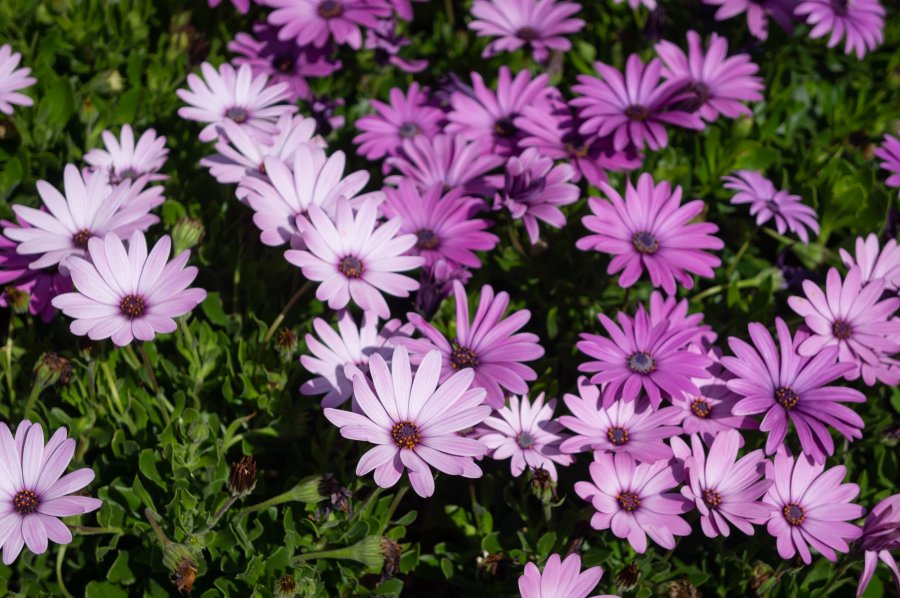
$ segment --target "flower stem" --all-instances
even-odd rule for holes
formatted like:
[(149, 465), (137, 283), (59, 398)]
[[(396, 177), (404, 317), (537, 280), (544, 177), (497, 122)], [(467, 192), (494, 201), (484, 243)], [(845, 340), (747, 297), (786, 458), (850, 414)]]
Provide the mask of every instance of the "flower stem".
[(200, 533), (200, 535), (204, 534), (212, 530), (224, 514), (237, 500), (237, 496), (231, 496), (215, 513), (213, 517), (208, 524)]
[(168, 539), (156, 520), (153, 513), (149, 508), (145, 508), (144, 513), (162, 547), (164, 548), (172, 542)]
[(842, 567), (834, 567), (834, 572), (825, 585), (815, 594), (815, 598), (820, 598), (827, 595), (832, 586), (841, 579), (846, 572), (853, 563), (852, 559), (844, 557), (845, 561)]
[(394, 497), (383, 519), (379, 535), (383, 535), (402, 499), (408, 490), (410, 486), (403, 485)]
[(299, 555), (292, 560), (292, 564), (295, 566), (306, 561), (310, 560), (326, 558), (343, 559), (353, 559), (352, 547), (345, 547), (336, 549), (311, 552)]
[(159, 388), (155, 374), (148, 355), (143, 343), (138, 346), (138, 351), (140, 355), (152, 386), (155, 395), (159, 395)]
[(13, 342), (14, 322), (13, 312), (10, 309), (7, 337), (5, 346), (6, 364), (5, 370), (10, 402), (15, 398), (15, 390), (13, 382), (12, 363)]
[(44, 388), (42, 384), (35, 383), (31, 390), (31, 391), (25, 405), (24, 413), (24, 417), (27, 418), (34, 408), (37, 399), (41, 393)]
[(296, 500), (296, 487), (281, 494), (260, 503), (242, 508), (239, 512), (240, 515), (244, 515), (260, 511), (272, 506), (274, 506)]
[(69, 529), (82, 535), (120, 534), (124, 534), (124, 532), (121, 528), (115, 527), (93, 527), (74, 525), (70, 525)]
[(453, 0), (444, 0), (445, 12), (446, 10), (448, 23), (452, 26), (455, 24), (455, 14), (453, 6)]
[(301, 297), (312, 288), (312, 282), (307, 280), (300, 288), (290, 299), (270, 326), (263, 340), (262, 345), (266, 345), (280, 326), (289, 312)]
[(68, 545), (63, 543), (59, 548), (56, 561), (56, 565), (55, 567), (57, 583), (63, 596), (66, 598), (75, 598), (67, 589), (64, 583), (62, 572), (62, 567), (64, 563), (64, 559)]

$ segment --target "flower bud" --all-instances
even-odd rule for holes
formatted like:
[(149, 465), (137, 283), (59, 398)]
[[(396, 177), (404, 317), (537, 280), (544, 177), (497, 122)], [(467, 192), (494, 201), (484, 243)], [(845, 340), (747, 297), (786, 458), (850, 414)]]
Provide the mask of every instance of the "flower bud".
[(298, 589), (296, 580), (291, 574), (285, 574), (276, 582), (274, 594), (275, 594), (276, 598), (293, 598), (296, 594)]
[(170, 542), (165, 546), (164, 551), (163, 562), (166, 567), (171, 573), (171, 579), (181, 593), (186, 595), (190, 593), (193, 585), (196, 580), (198, 572), (197, 564), (193, 556), (193, 551), (187, 546), (183, 544)]
[(202, 222), (197, 219), (189, 217), (185, 217), (178, 220), (174, 225), (171, 236), (175, 255), (179, 254), (185, 250), (193, 248), (201, 241), (205, 233), (205, 229)]
[(399, 571), (400, 560), (402, 555), (402, 548), (400, 544), (390, 538), (381, 537), (381, 550), (384, 560), (382, 568), (381, 577), (382, 581), (393, 578)]
[(238, 497), (242, 497), (250, 494), (255, 487), (257, 480), (257, 465), (255, 459), (251, 456), (242, 456), (237, 462), (233, 462), (231, 466), (231, 472), (226, 486), (233, 496)]
[(10, 285), (5, 288), (3, 292), (5, 302), (14, 313), (19, 314), (23, 314), (27, 312), (30, 304), (30, 295), (27, 291), (23, 290), (18, 287)]
[(276, 345), (281, 356), (284, 361), (291, 361), (298, 346), (298, 338), (296, 333), (292, 330), (288, 328), (282, 328), (278, 333), (276, 337)]
[(622, 568), (616, 575), (616, 580), (617, 584), (621, 589), (628, 590), (635, 587), (640, 577), (640, 570), (635, 562), (631, 562), (631, 563)]
[(530, 470), (531, 478), (531, 483), (532, 493), (543, 503), (548, 503), (557, 499), (557, 485), (550, 475), (548, 471), (539, 467)]
[(383, 568), (385, 561), (385, 556), (382, 550), (382, 542), (384, 538), (380, 536), (367, 536), (349, 548), (348, 558), (363, 564), (370, 570), (378, 571)]
[(58, 382), (66, 386), (71, 380), (72, 369), (70, 361), (60, 356), (54, 352), (43, 354), (35, 367), (35, 386), (39, 386), (45, 388)]

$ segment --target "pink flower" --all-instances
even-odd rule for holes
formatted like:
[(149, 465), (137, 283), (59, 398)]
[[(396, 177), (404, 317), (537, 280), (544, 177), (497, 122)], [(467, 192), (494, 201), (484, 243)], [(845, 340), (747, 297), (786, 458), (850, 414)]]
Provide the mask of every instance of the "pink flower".
[(357, 153), (371, 160), (378, 160), (387, 155), (395, 155), (405, 140), (421, 136), (431, 139), (440, 132), (440, 125), (444, 118), (444, 112), (428, 104), (429, 99), (427, 91), (420, 88), (414, 81), (405, 93), (401, 89), (391, 88), (389, 105), (374, 99), (368, 101), (377, 113), (365, 115), (356, 121), (356, 127), (362, 132), (354, 138), (353, 142), (359, 145)]
[(881, 159), (880, 167), (890, 173), (885, 182), (889, 187), (900, 188), (900, 139), (890, 135), (885, 135), (883, 144), (874, 151), (875, 156)]
[(13, 114), (13, 105), (32, 106), (34, 100), (18, 91), (33, 85), (37, 80), (30, 76), (31, 68), (16, 69), (21, 59), (21, 54), (12, 52), (10, 44), (5, 44), (0, 47), (0, 112), (9, 115)]
[(568, 51), (572, 45), (564, 35), (581, 31), (585, 24), (583, 20), (571, 17), (580, 11), (582, 5), (572, 2), (552, 0), (475, 0), (471, 9), (474, 18), (469, 24), (469, 28), (477, 32), (478, 36), (500, 37), (487, 45), (482, 54), (482, 58), (488, 58), (500, 52), (509, 52), (514, 51), (526, 45), (530, 46), (535, 60), (545, 62), (551, 50)]
[(707, 4), (720, 6), (715, 14), (716, 21), (722, 21), (746, 12), (749, 31), (755, 37), (762, 40), (766, 40), (768, 35), (768, 18), (772, 17), (779, 25), (789, 33), (793, 31), (793, 12), (799, 0), (702, 0)]
[(829, 35), (827, 46), (832, 49), (845, 37), (845, 55), (854, 52), (859, 61), (863, 59), (867, 51), (872, 51), (883, 42), (883, 37), (885, 9), (878, 0), (803, 0), (795, 9), (795, 15), (801, 18), (805, 16), (807, 24), (811, 26), (809, 37), (815, 39)]
[(759, 226), (774, 218), (778, 233), (783, 235), (789, 230), (797, 235), (805, 245), (809, 243), (808, 229), (818, 236), (819, 228), (816, 212), (813, 208), (802, 203), (800, 196), (790, 194), (785, 190), (776, 190), (772, 182), (764, 177), (758, 172), (747, 170), (739, 170), (723, 178), (725, 188), (737, 191), (730, 201), (734, 205), (750, 204), (750, 216), (756, 215), (756, 224)]
[[(41, 269), (31, 269), (29, 265), (36, 260), (34, 256), (20, 255), (17, 251), (19, 244), (0, 234), (0, 290), (0, 306), (23, 311), (27, 308), (28, 313), (39, 315), (44, 322), (49, 322), (57, 312), (51, 303), (52, 299), (59, 294), (70, 291), (72, 287), (70, 277), (59, 273), (55, 268)], [(18, 224), (0, 219), (0, 226), (7, 227), (28, 228), (27, 223), (22, 222)]]
[[(581, 571), (581, 557), (576, 553), (571, 554), (562, 560), (558, 553), (553, 553), (548, 559), (541, 573), (535, 564), (530, 562), (525, 565), (524, 574), (519, 578), (518, 583), (521, 598), (586, 598), (599, 582), (603, 575), (603, 569), (598, 566)], [(616, 598), (609, 595), (598, 595), (591, 598)]]
[(848, 269), (858, 266), (860, 270), (861, 283), (865, 285), (875, 280), (884, 279), (884, 290), (897, 291), (900, 286), (900, 247), (895, 239), (888, 239), (883, 248), (879, 248), (878, 236), (871, 232), (866, 238), (857, 237), (855, 244), (855, 256), (843, 249), (839, 249), (839, 253), (844, 264)]
[(486, 173), (505, 162), (502, 156), (491, 154), (482, 154), (479, 145), (474, 142), (469, 142), (457, 135), (438, 135), (433, 139), (419, 135), (411, 139), (404, 139), (397, 156), (388, 157), (384, 163), (400, 173), (386, 177), (386, 182), (397, 186), (403, 178), (410, 178), (422, 189), (427, 189), (435, 185), (451, 188), (461, 187), (468, 193), (488, 192), (483, 177)]
[(263, 0), (263, 4), (276, 9), (267, 16), (270, 24), (282, 27), (278, 37), (283, 40), (294, 38), (298, 46), (305, 46), (311, 44), (317, 47), (325, 46), (331, 38), (338, 44), (347, 44), (356, 51), (362, 47), (361, 27), (369, 29), (377, 27), (379, 18), (390, 16), (390, 7), (382, 0)]
[(114, 185), (125, 179), (135, 179), (145, 176), (148, 181), (168, 180), (168, 176), (159, 173), (167, 158), (169, 151), (165, 146), (166, 138), (157, 135), (155, 129), (148, 129), (141, 135), (136, 144), (131, 126), (126, 124), (121, 128), (119, 141), (110, 131), (103, 131), (102, 136), (106, 149), (95, 148), (84, 154), (84, 159), (94, 171), (106, 171), (110, 185)]
[(858, 584), (856, 596), (862, 596), (872, 577), (876, 566), (879, 559), (889, 567), (893, 575), (897, 592), (900, 593), (900, 574), (894, 557), (890, 552), (900, 549), (900, 502), (900, 494), (895, 494), (880, 501), (867, 516), (859, 543), (860, 548), (864, 551), (864, 568)]
[(702, 324), (704, 313), (688, 313), (689, 305), (687, 299), (676, 300), (674, 296), (667, 296), (659, 291), (653, 291), (650, 296), (647, 310), (651, 328), (662, 322), (668, 322), (670, 330), (691, 329), (695, 333), (690, 342), (699, 346), (711, 345), (717, 339), (717, 335), (710, 325)]

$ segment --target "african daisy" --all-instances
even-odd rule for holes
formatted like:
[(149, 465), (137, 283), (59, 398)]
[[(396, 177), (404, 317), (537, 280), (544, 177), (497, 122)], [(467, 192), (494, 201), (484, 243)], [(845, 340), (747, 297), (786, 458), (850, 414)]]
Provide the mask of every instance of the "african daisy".
[(281, 28), (278, 37), (282, 40), (294, 39), (298, 46), (313, 45), (317, 47), (325, 46), (331, 38), (338, 44), (346, 44), (355, 50), (360, 50), (362, 43), (361, 27), (368, 29), (376, 27), (379, 19), (390, 15), (390, 7), (382, 0), (263, 0), (263, 4), (275, 8), (268, 16), (268, 22)]
[[(555, 553), (550, 555), (541, 572), (533, 562), (526, 563), (523, 575), (519, 578), (518, 583), (521, 598), (586, 598), (600, 581), (603, 575), (602, 567), (596, 566), (581, 571), (581, 557), (576, 553), (572, 553), (562, 560), (559, 554)], [(591, 598), (616, 598), (609, 595), (596, 595)]]
[(794, 9), (797, 5), (799, 0), (703, 0), (703, 3), (720, 6), (715, 14), (715, 20), (720, 21), (728, 19), (746, 12), (746, 19), (750, 33), (755, 37), (762, 40), (766, 40), (768, 36), (768, 18), (772, 18), (775, 22), (789, 33), (793, 31), (793, 19)]
[(895, 494), (880, 501), (869, 513), (866, 519), (859, 542), (859, 546), (864, 552), (864, 566), (857, 590), (857, 596), (862, 596), (872, 577), (876, 566), (879, 559), (888, 566), (894, 577), (896, 591), (900, 594), (900, 573), (895, 558), (890, 552), (900, 550), (900, 499), (900, 494)]
[(30, 76), (31, 68), (17, 68), (21, 58), (21, 54), (12, 52), (10, 44), (5, 44), (0, 47), (0, 112), (9, 115), (13, 114), (13, 105), (26, 106), (33, 106), (33, 100), (19, 91), (33, 85), (37, 80)]
[(167, 176), (159, 173), (167, 158), (169, 151), (165, 146), (166, 138), (157, 135), (155, 129), (148, 129), (141, 135), (136, 144), (131, 126), (126, 124), (121, 128), (119, 140), (109, 131), (103, 131), (102, 136), (106, 149), (95, 148), (84, 154), (84, 159), (94, 170), (106, 172), (110, 184), (114, 185), (125, 179), (134, 179), (144, 176), (150, 181), (165, 180)]
[(376, 114), (367, 114), (356, 121), (356, 127), (362, 132), (352, 140), (358, 145), (357, 153), (371, 160), (378, 160), (387, 155), (395, 155), (405, 139), (411, 139), (420, 136), (432, 138), (439, 132), (441, 123), (444, 119), (444, 113), (439, 109), (428, 104), (429, 98), (427, 89), (422, 89), (414, 81), (405, 92), (398, 88), (392, 88), (389, 93), (389, 104), (375, 99), (368, 100)]
[(499, 37), (487, 45), (482, 53), (482, 58), (488, 58), (498, 53), (514, 51), (524, 46), (529, 46), (536, 61), (546, 61), (551, 50), (568, 51), (572, 45), (564, 35), (580, 31), (586, 25), (583, 20), (571, 17), (581, 10), (581, 5), (573, 2), (553, 0), (475, 0), (471, 9), (472, 15), (476, 18), (469, 23), (469, 28), (477, 32), (478, 37)]
[(479, 145), (475, 142), (467, 141), (458, 135), (445, 135), (442, 134), (430, 139), (420, 134), (411, 139), (404, 139), (397, 155), (388, 157), (384, 163), (400, 173), (386, 177), (386, 183), (397, 185), (405, 178), (412, 179), (422, 190), (438, 185), (448, 188), (462, 187), (466, 193), (488, 193), (488, 188), (484, 180), (484, 174), (505, 163), (504, 158), (498, 155), (482, 153)]
[(829, 35), (827, 45), (830, 49), (838, 44), (841, 38), (845, 39), (845, 54), (855, 53), (857, 59), (862, 60), (867, 52), (873, 50), (883, 42), (883, 36), (885, 11), (879, 0), (802, 0), (794, 10), (795, 15), (806, 19), (806, 23), (810, 26), (809, 37), (815, 39)]
[(750, 204), (750, 216), (756, 216), (756, 224), (759, 226), (774, 218), (778, 233), (783, 235), (789, 230), (797, 235), (805, 245), (809, 242), (808, 230), (818, 235), (819, 229), (816, 212), (813, 208), (802, 203), (800, 196), (794, 195), (785, 190), (776, 190), (772, 182), (759, 172), (747, 170), (736, 170), (729, 176), (723, 177), (724, 187), (738, 192), (730, 199), (733, 205)]
[(889, 135), (885, 135), (882, 145), (875, 149), (874, 153), (876, 157), (881, 159), (880, 167), (889, 173), (885, 182), (889, 187), (900, 188), (900, 138)]
[(885, 290), (896, 291), (900, 286), (900, 247), (895, 239), (890, 239), (880, 249), (878, 238), (873, 232), (866, 237), (857, 237), (855, 244), (855, 254), (851, 254), (843, 248), (838, 250), (844, 265), (849, 269), (857, 265), (860, 269), (861, 283), (865, 285), (877, 279), (883, 279)]

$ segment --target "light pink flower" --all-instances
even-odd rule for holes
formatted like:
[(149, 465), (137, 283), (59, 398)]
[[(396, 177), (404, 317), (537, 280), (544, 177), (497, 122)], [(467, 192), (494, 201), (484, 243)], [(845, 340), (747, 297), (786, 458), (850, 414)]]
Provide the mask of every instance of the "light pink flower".
[(32, 106), (34, 101), (29, 97), (18, 92), (34, 84), (37, 80), (30, 76), (31, 68), (16, 68), (21, 60), (21, 54), (12, 52), (10, 44), (5, 44), (0, 47), (0, 112), (9, 115), (13, 114), (13, 105)]
[(884, 290), (897, 291), (900, 286), (900, 247), (895, 239), (890, 239), (880, 249), (878, 238), (873, 232), (866, 237), (857, 237), (855, 244), (855, 256), (842, 248), (838, 250), (844, 264), (848, 269), (858, 265), (860, 269), (861, 281), (863, 285), (878, 279), (884, 279)]
[[(558, 553), (553, 553), (548, 559), (541, 573), (535, 564), (530, 562), (525, 565), (524, 574), (519, 578), (518, 583), (521, 598), (586, 598), (599, 582), (603, 575), (603, 569), (598, 566), (581, 571), (581, 557), (576, 553), (571, 554), (562, 560)], [(609, 595), (596, 595), (591, 598), (617, 598)]]
[(146, 180), (155, 181), (168, 179), (168, 176), (159, 173), (166, 161), (169, 151), (165, 146), (166, 138), (158, 135), (154, 129), (149, 129), (143, 132), (135, 145), (134, 133), (130, 125), (126, 124), (121, 128), (119, 140), (108, 129), (102, 132), (105, 149), (96, 148), (89, 151), (84, 155), (84, 160), (91, 166), (91, 170), (106, 172), (110, 185), (114, 185), (125, 179), (136, 179), (146, 175)]

